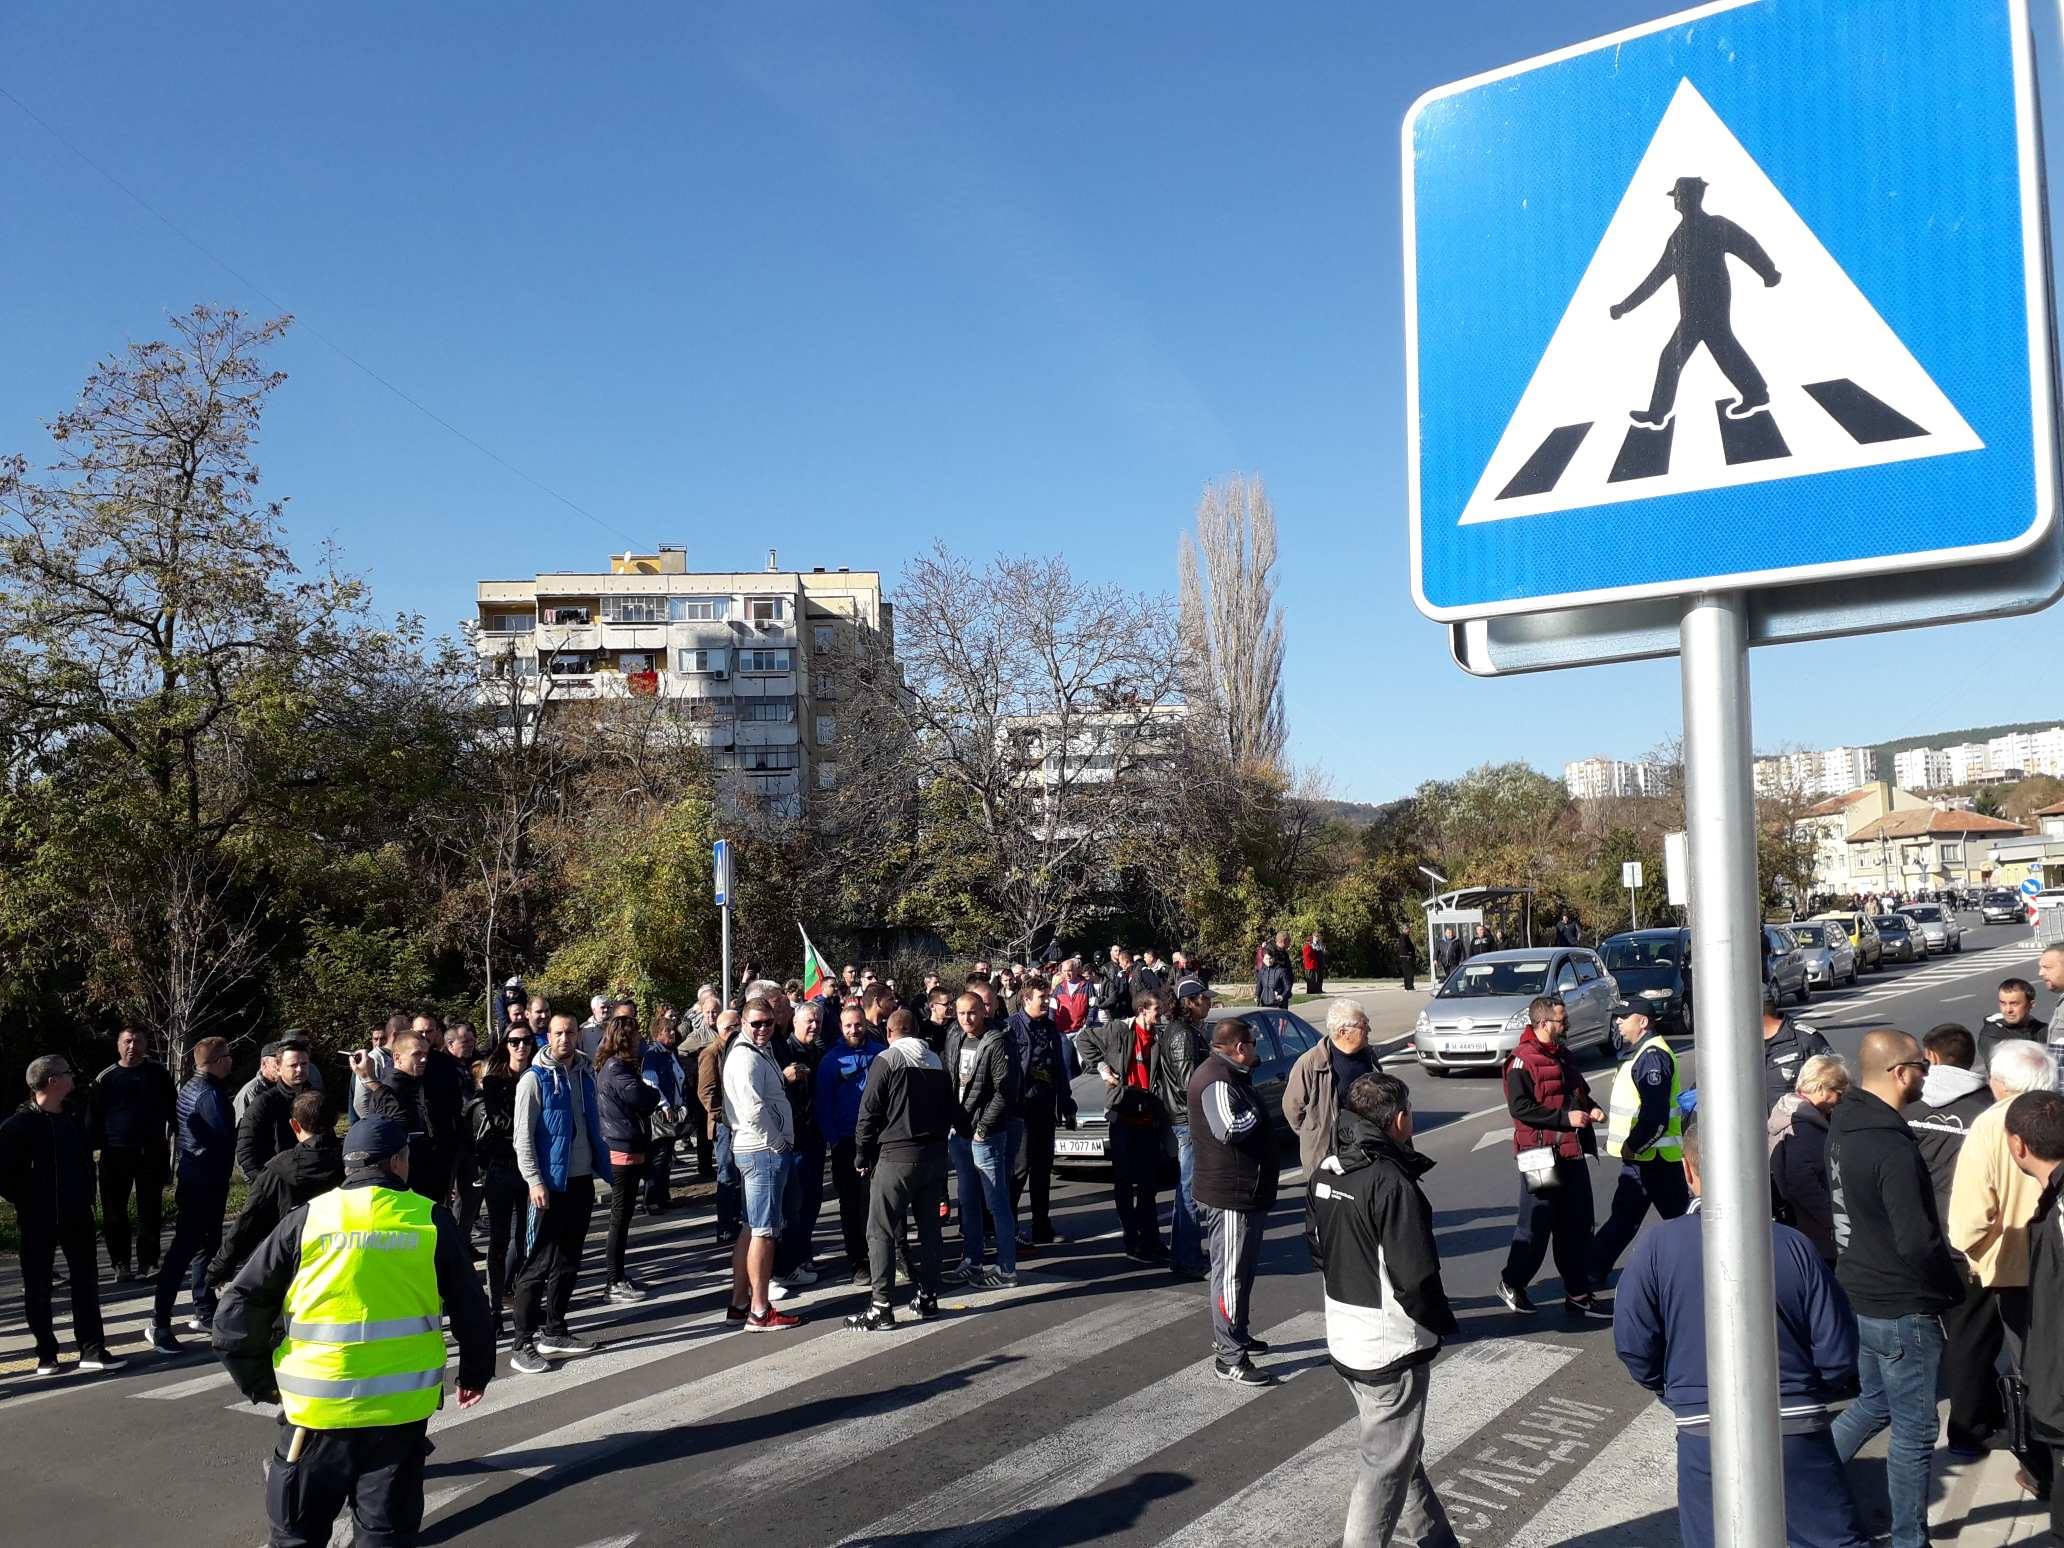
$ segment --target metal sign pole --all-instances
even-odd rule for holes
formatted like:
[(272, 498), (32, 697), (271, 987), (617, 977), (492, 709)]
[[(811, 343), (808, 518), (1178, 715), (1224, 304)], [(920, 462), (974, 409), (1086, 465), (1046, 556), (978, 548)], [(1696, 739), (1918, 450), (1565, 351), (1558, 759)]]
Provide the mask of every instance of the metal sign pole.
[(1768, 1548), (1786, 1538), (1777, 1396), (1775, 1310), (1760, 1041), (1760, 913), (1752, 783), (1746, 600), (1737, 592), (1687, 598), (1681, 614), (1685, 789), (1691, 880), (1691, 924), (1702, 1033), (1698, 1093), (1715, 1541), (1719, 1548)]
[(720, 839), (713, 846), (713, 872), (714, 888), (721, 915), (721, 960), (720, 1009), (730, 1008), (734, 986), (732, 978), (731, 920), (732, 872), (730, 844)]

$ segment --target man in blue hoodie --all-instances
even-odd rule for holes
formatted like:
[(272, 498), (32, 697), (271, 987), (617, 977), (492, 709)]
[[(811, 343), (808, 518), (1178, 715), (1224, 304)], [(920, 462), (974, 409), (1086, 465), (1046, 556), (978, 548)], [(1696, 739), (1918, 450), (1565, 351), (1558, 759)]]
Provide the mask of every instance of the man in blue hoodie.
[(869, 1184), (856, 1165), (855, 1130), (870, 1067), (887, 1045), (876, 1037), (861, 1000), (848, 1000), (839, 1012), (839, 1041), (820, 1058), (815, 1071), (815, 1115), (830, 1153), (833, 1181), (838, 1203), (843, 1244), (854, 1286), (872, 1283), (866, 1232), (869, 1206)]
[[(1830, 1432), (1833, 1405), (1856, 1390), (1857, 1326), (1846, 1296), (1809, 1240), (1787, 1225), (1771, 1223), (1777, 1306), (1778, 1374), (1788, 1548), (1867, 1548), (1868, 1543)], [(1613, 1308), (1615, 1353), (1637, 1383), (1658, 1395), (1676, 1418), (1680, 1534), (1684, 1548), (1707, 1548), (1714, 1542), (1707, 1374), (1705, 1280), (1698, 1198), (1701, 1192), (1699, 1135), (1695, 1119), (1682, 1134), (1682, 1165), (1693, 1201), (1689, 1213), (1660, 1223), (1636, 1245), (1619, 1284)]]

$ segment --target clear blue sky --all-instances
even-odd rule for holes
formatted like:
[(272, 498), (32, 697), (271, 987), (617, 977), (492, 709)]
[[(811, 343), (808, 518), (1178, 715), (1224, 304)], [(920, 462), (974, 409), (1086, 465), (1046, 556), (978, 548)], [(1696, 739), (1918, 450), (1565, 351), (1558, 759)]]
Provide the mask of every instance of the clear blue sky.
[[(1328, 769), (1340, 796), (1380, 801), (1487, 759), (1523, 756), (1549, 771), (1595, 750), (1633, 757), (1679, 724), (1674, 664), (1498, 682), (1466, 679), (1408, 599), (1403, 498), (1397, 134), (1404, 108), (1425, 87), (1651, 17), (1665, 0), (1443, 0), (1439, 5), (534, 6), (464, 3), (238, 8), (27, 0), (5, 22), (0, 85), (305, 322), (285, 346), (261, 463), (302, 547), (334, 537), (388, 609), (418, 610), (442, 628), (468, 613), (474, 579), (591, 566), (631, 541), (686, 543), (695, 568), (828, 564), (895, 570), (936, 535), (965, 551), (1065, 552), (1083, 572), (1172, 591), (1174, 547), (1204, 480), (1237, 469), (1265, 476), (1282, 524), (1292, 755)], [(0, 447), (43, 455), (42, 422), (69, 401), (94, 357), (196, 301), (267, 305), (0, 100), (10, 231), (0, 250)], [(2054, 712), (2031, 642), (2047, 623), (2026, 621), (1903, 635), (1897, 686), (1880, 667), (1888, 647), (1856, 640), (1757, 653), (1758, 744), (1855, 742)], [(314, 337), (310, 326), (614, 530), (584, 520), (400, 401)]]

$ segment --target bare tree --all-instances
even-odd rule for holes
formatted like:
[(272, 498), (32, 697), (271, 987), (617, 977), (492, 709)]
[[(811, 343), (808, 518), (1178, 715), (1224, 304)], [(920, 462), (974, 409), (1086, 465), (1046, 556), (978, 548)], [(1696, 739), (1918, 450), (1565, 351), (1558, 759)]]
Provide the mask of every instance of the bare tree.
[(1273, 509), (1259, 477), (1235, 475), (1206, 487), (1196, 510), (1196, 543), (1185, 533), (1179, 544), (1180, 636), (1186, 660), (1185, 693), (1193, 712), (1207, 717), (1221, 752), (1237, 765), (1278, 766), (1287, 739), (1282, 683), (1286, 627), (1276, 600), (1277, 533)]
[(1015, 936), (1010, 949), (1029, 950), (1065, 930), (1098, 888), (1113, 881), (1113, 847), (1150, 817), (1181, 734), (1179, 650), (1167, 600), (1077, 578), (1062, 559), (1001, 557), (979, 568), (940, 546), (910, 566), (899, 584), (895, 652), (884, 637), (859, 636), (839, 739), (838, 785), (826, 807), (877, 824), (916, 810), (920, 790), (937, 781), (958, 794), (988, 861), (987, 880)]

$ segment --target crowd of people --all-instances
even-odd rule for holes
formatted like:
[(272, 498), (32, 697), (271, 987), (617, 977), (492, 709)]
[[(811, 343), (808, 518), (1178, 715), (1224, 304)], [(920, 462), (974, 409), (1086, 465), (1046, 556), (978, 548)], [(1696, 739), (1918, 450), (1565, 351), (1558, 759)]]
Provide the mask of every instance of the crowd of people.
[[(1256, 1035), (1241, 1016), (1212, 1016), (1213, 994), (1184, 961), (1113, 946), (1104, 965), (975, 966), (953, 987), (932, 978), (909, 994), (852, 967), (807, 998), (796, 981), (703, 987), (687, 1013), (659, 1004), (648, 1037), (634, 998), (595, 996), (584, 1019), (511, 982), (482, 1051), (471, 1024), (397, 1015), (371, 1033), (334, 1097), (306, 1041), (291, 1034), (263, 1048), (258, 1074), (233, 1092), (224, 1040), (202, 1038), (176, 1088), (140, 1030), (123, 1029), (114, 1062), (82, 1092), (60, 1055), (29, 1064), (29, 1104), (0, 1126), (0, 1188), (21, 1221), (25, 1307), (42, 1374), (60, 1369), (51, 1291), (63, 1255), (82, 1370), (116, 1370), (99, 1316), (95, 1197), (118, 1280), (154, 1280), (152, 1348), (179, 1353), (178, 1294), (249, 1392), (284, 1391), (302, 1354), (290, 1332), (310, 1220), (396, 1219), (434, 1246), (436, 1296), (462, 1345), (461, 1401), (476, 1401), (504, 1339), (512, 1373), (534, 1376), (597, 1347), (568, 1326), (601, 1185), (609, 1197), (599, 1293), (633, 1305), (650, 1292), (627, 1265), (633, 1216), (668, 1211), (677, 1159), (714, 1183), (714, 1226), (732, 1270), (727, 1319), (753, 1333), (801, 1326), (784, 1302), (834, 1268), (815, 1254), (821, 1212), (836, 1208), (842, 1272), (870, 1295), (844, 1326), (871, 1334), (937, 1316), (944, 1288), (1009, 1290), (1022, 1259), (1061, 1239), (1049, 1206), (1056, 1133), (1076, 1126), (1075, 1079), (1099, 1077), (1125, 1254), (1206, 1286), (1213, 1370), (1231, 1384), (1268, 1384), (1248, 1315), (1263, 1227), (1278, 1197), (1277, 1139), (1252, 1084)], [(2013, 1450), (2027, 1490), (2048, 1498), (2064, 1427), (2064, 1246), (2055, 1199), (2064, 1152), (2064, 1096), (2034, 984), (2009, 977), (1981, 1026), (1869, 1032), (1853, 1065), (1766, 995), (1763, 1020), (1786, 1506), (1793, 1542), (1847, 1548), (1867, 1541), (1843, 1466), (1880, 1429), (1892, 1432), (1887, 1490), (1894, 1548), (1925, 1544), (1938, 1384), (1948, 1393), (1950, 1451)], [(1639, 1000), (1620, 1008), (1613, 1087), (1603, 1108), (1566, 1044), (1563, 1005), (1540, 996), (1503, 1078), (1517, 1164), (1517, 1216), (1497, 1295), (1514, 1315), (1538, 1314), (1528, 1289), (1551, 1253), (1571, 1318), (1611, 1320), (1617, 1356), (1676, 1416), (1681, 1533), (1690, 1546), (1712, 1537), (1697, 1097)], [(1420, 1459), (1430, 1364), (1457, 1323), (1444, 1291), (1407, 1086), (1376, 1064), (1366, 1009), (1345, 997), (1328, 1005), (1324, 1039), (1291, 1067), (1282, 1103), (1304, 1166), (1306, 1238), (1325, 1284), (1328, 1348), (1362, 1422), (1347, 1543), (1456, 1541)], [(1588, 1162), (1603, 1155), (1619, 1167), (1607, 1220), (1595, 1222)], [(392, 1462), (369, 1440), (321, 1455), (340, 1474)], [(2064, 946), (2042, 954), (2043, 988), (2064, 994)], [(1171, 1161), (1176, 1189), (1164, 1242), (1158, 1189)], [(169, 1180), (177, 1217), (165, 1251), (159, 1202)], [(253, 1351), (269, 1336), (281, 1351), (269, 1372)], [(1632, 1247), (1611, 1302), (1601, 1294)]]

